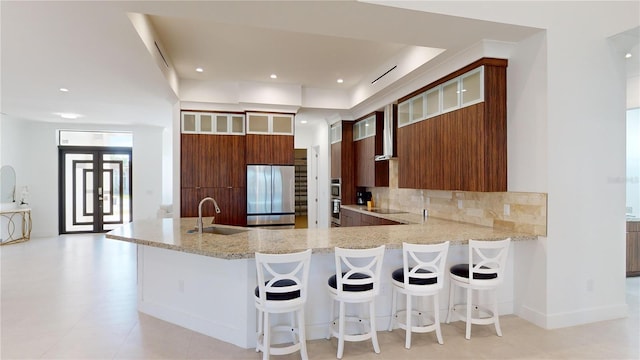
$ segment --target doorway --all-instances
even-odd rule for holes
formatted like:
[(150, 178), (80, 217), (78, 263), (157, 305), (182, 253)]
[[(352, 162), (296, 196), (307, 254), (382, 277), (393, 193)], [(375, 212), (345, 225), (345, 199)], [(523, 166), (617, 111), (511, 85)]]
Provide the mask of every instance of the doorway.
[(295, 149), (295, 194), (295, 228), (308, 228), (307, 192), (307, 149)]
[(71, 147), (59, 146), (59, 234), (80, 233), (97, 233), (109, 231), (132, 220), (132, 169), (131, 162), (132, 152), (131, 148), (89, 147)]

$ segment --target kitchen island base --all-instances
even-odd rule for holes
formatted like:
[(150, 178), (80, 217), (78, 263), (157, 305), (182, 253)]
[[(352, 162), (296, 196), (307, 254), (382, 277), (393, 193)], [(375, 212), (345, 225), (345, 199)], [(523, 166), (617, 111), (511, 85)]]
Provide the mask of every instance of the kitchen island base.
[[(256, 284), (255, 259), (223, 259), (138, 244), (138, 311), (243, 348), (254, 348), (256, 343), (256, 313), (253, 294)], [(335, 271), (334, 253), (320, 253), (312, 255), (309, 283), (309, 293), (306, 307), (307, 339), (312, 340), (325, 338), (329, 322), (330, 301), (326, 287), (327, 278)], [(402, 265), (401, 249), (386, 249), (384, 257), (381, 284), (381, 293), (376, 301), (378, 331), (386, 331), (391, 312), (391, 272)], [(505, 281), (498, 291), (500, 315), (512, 314), (514, 309), (513, 262), (513, 251), (509, 252)], [(467, 245), (451, 246), (446, 269), (453, 264), (463, 262), (467, 259)], [(440, 316), (443, 320), (447, 314), (448, 294), (448, 280), (440, 296)], [(355, 307), (349, 310), (358, 315), (359, 308)], [(276, 338), (273, 343), (278, 343), (280, 339)]]

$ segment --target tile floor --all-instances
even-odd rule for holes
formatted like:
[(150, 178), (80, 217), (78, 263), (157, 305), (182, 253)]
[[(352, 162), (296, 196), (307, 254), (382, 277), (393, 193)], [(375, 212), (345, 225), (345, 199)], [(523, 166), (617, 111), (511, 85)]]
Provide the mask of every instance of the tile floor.
[[(234, 346), (136, 312), (135, 245), (107, 239), (102, 235), (74, 235), (37, 239), (0, 248), (1, 270), (0, 359), (34, 359), (38, 358), (83, 359), (260, 359), (261, 354)], [(504, 336), (499, 339), (490, 326), (473, 326), (471, 341), (464, 340), (464, 323), (443, 324), (444, 345), (437, 345), (434, 333), (414, 335), (411, 351), (404, 348), (404, 331), (379, 332), (381, 355), (373, 353), (370, 342), (346, 343), (344, 359), (423, 359), (434, 358), (471, 359), (487, 358), (552, 359), (638, 359), (640, 355), (640, 277), (627, 279), (627, 300), (631, 314), (628, 318), (554, 330), (544, 330), (514, 316), (500, 317)], [(333, 339), (308, 341), (308, 351), (310, 359), (335, 359), (337, 341)], [(299, 359), (298, 353), (273, 359)]]

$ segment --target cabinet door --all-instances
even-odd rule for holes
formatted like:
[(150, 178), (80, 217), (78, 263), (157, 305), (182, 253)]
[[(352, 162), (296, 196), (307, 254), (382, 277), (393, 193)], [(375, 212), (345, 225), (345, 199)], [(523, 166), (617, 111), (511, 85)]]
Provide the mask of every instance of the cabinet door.
[(180, 187), (187, 188), (200, 186), (199, 180), (200, 162), (200, 157), (199, 153), (201, 145), (201, 140), (204, 135), (192, 134), (181, 134), (181, 163), (180, 167), (181, 181)]
[(201, 180), (200, 185), (204, 187), (244, 187), (246, 182), (245, 175), (245, 138), (241, 136), (218, 135), (206, 136), (205, 144), (202, 146), (203, 155), (200, 166), (205, 175)]
[(199, 118), (199, 114), (190, 112), (182, 112), (181, 129), (181, 133), (197, 133), (199, 130), (199, 123), (198, 125)]
[(287, 135), (266, 135), (248, 134), (246, 137), (246, 164), (253, 164), (276, 165), (294, 165), (295, 156), (294, 149), (294, 137)]
[(341, 178), (342, 150), (342, 142), (339, 142), (331, 144), (331, 178)]
[(240, 226), (246, 226), (246, 188), (201, 188), (202, 198), (209, 197), (215, 199), (221, 211), (219, 214), (216, 214), (212, 202), (207, 202), (203, 204), (203, 216), (214, 216), (216, 225), (217, 224)]
[(244, 123), (245, 125), (245, 120), (244, 115), (231, 115), (231, 125), (230, 132), (234, 134), (244, 134), (245, 132)]
[(242, 226), (247, 226), (246, 195), (246, 187), (238, 188), (234, 187), (228, 189), (229, 195), (229, 202), (227, 207), (228, 221), (228, 225)]
[(372, 226), (379, 225), (379, 218), (369, 215), (367, 215), (361, 214), (361, 222), (362, 226)]
[(181, 188), (181, 198), (180, 217), (198, 217), (198, 205), (200, 200), (200, 191), (194, 187), (190, 188)]
[(360, 226), (361, 224), (360, 220), (361, 216), (361, 214), (354, 211), (349, 210), (345, 209), (341, 209), (340, 218), (341, 223), (341, 227), (345, 227)]
[(247, 133), (265, 134), (269, 133), (269, 114), (247, 114)]
[(355, 157), (356, 161), (355, 165), (356, 171), (355, 177), (356, 181), (356, 186), (361, 187), (374, 187), (375, 185), (375, 137), (370, 137), (354, 142)]
[(294, 117), (291, 115), (282, 115), (278, 114), (278, 115), (274, 114), (271, 119), (272, 123), (271, 124), (271, 133), (275, 134), (288, 135), (294, 135)]
[(240, 226), (246, 226), (246, 188), (232, 188), (210, 187), (208, 188), (185, 188), (181, 189), (181, 217), (198, 217), (198, 209), (200, 201), (207, 197), (213, 197), (221, 210), (219, 214), (215, 214), (215, 208), (211, 202), (207, 202), (203, 203), (202, 210), (203, 217), (215, 217), (215, 223), (218, 224)]

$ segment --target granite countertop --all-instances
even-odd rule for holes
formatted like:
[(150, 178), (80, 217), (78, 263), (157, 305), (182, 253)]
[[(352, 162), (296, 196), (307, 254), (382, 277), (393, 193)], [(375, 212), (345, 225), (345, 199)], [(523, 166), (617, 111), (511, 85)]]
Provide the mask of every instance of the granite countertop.
[[(333, 253), (334, 247), (357, 248), (369, 248), (385, 244), (388, 248), (402, 248), (402, 242), (429, 244), (449, 241), (453, 244), (465, 244), (469, 239), (486, 240), (497, 240), (510, 237), (514, 240), (535, 240), (537, 236), (529, 234), (434, 218), (423, 220), (421, 215), (409, 213), (389, 214), (379, 214), (368, 212), (365, 207), (360, 208), (355, 207), (351, 209), (376, 216), (404, 223), (406, 225), (390, 225), (355, 227), (345, 227), (322, 229), (296, 229), (280, 230), (254, 229), (231, 235), (186, 233), (196, 225), (196, 218), (142, 220), (132, 222), (107, 233), (107, 238), (130, 242), (138, 244), (226, 259), (240, 259), (253, 258), (255, 252), (274, 253), (287, 253), (312, 249), (314, 253)], [(238, 228), (224, 225), (215, 225), (221, 228)]]

